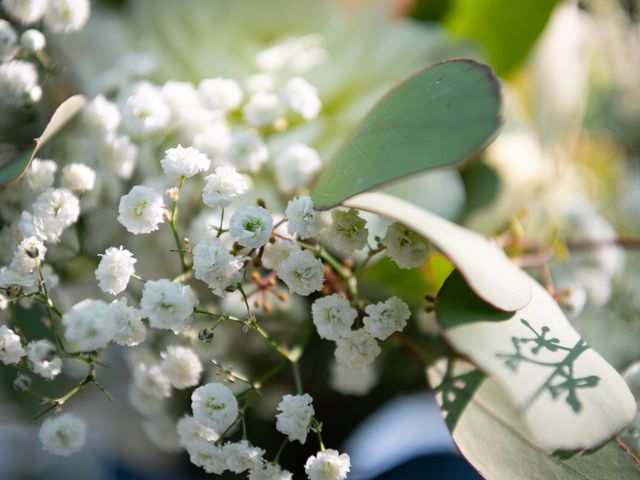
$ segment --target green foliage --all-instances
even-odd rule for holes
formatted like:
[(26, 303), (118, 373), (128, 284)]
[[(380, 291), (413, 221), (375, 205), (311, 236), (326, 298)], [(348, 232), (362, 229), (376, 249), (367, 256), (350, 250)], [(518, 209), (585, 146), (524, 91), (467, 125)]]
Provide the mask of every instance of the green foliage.
[(476, 160), (465, 166), (461, 173), (466, 195), (466, 200), (465, 217), (490, 205), (498, 193), (501, 185), (499, 176), (496, 170), (481, 160)]
[(326, 209), (334, 206), (348, 198), (394, 180), (429, 169), (453, 165), (471, 157), (494, 136), (501, 123), (500, 109), (501, 101), (498, 81), (489, 67), (470, 60), (458, 59), (443, 62), (422, 70), (410, 77), (387, 93), (374, 107), (328, 165), (312, 189), (311, 196), (317, 208)]

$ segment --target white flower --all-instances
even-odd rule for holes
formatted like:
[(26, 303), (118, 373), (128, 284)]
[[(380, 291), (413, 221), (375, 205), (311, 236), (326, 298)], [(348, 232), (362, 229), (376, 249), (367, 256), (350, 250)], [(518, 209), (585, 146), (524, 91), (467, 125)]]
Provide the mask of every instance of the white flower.
[(82, 193), (93, 190), (96, 178), (96, 172), (91, 168), (84, 164), (76, 163), (72, 163), (65, 166), (62, 171), (61, 184), (63, 187), (75, 192)]
[(218, 238), (210, 238), (199, 241), (193, 249), (193, 266), (195, 278), (203, 281), (208, 284), (215, 294), (219, 296), (224, 296), (226, 287), (238, 284), (242, 279), (243, 258), (234, 256), (226, 249), (222, 246)]
[(319, 451), (316, 455), (308, 458), (305, 464), (305, 472), (310, 480), (345, 480), (350, 470), (350, 457), (346, 454), (341, 454), (337, 451), (332, 449), (328, 449), (323, 451)]
[(35, 66), (31, 63), (21, 60), (10, 60), (12, 61), (0, 64), (0, 103), (12, 107), (21, 107), (30, 105), (40, 100), (42, 94), (42, 90), (38, 83), (38, 74)]
[(128, 306), (125, 297), (112, 302), (109, 306), (111, 319), (114, 324), (114, 331), (113, 340), (117, 343), (124, 346), (134, 346), (143, 342), (146, 335), (146, 328), (142, 320), (142, 314), (138, 309)]
[(371, 364), (358, 368), (348, 368), (333, 361), (330, 366), (330, 378), (329, 382), (332, 389), (345, 395), (355, 395), (359, 396), (367, 394), (375, 385), (378, 379), (376, 371), (373, 365)]
[(31, 222), (26, 222), (35, 228), (30, 232), (23, 231), (25, 236), (34, 235), (46, 241), (57, 242), (63, 230), (77, 221), (80, 213), (80, 207), (78, 198), (72, 194), (69, 190), (60, 188), (61, 189), (50, 189), (38, 195), (33, 205), (31, 216), (27, 212), (23, 212), (26, 221), (30, 216)]
[(64, 456), (68, 456), (78, 451), (84, 446), (86, 439), (86, 425), (83, 419), (71, 413), (65, 413), (54, 417), (47, 418), (42, 424), (39, 431), (38, 436), (44, 450), (57, 455)]
[(24, 179), (27, 183), (29, 187), (34, 193), (39, 194), (53, 186), (54, 181), (54, 177), (58, 167), (55, 161), (49, 160), (45, 160), (34, 158), (31, 163), (24, 176)]
[(322, 165), (320, 157), (317, 151), (301, 143), (296, 143), (289, 146), (278, 155), (275, 160), (275, 170), (277, 182), (282, 190), (286, 192), (291, 192), (306, 185), (315, 173), (319, 171)]
[(90, 351), (105, 347), (108, 342), (112, 340), (115, 332), (115, 326), (111, 317), (108, 304), (100, 300), (86, 299), (74, 305), (63, 317), (62, 322), (65, 327), (65, 338), (73, 342), (80, 351)]
[(129, 193), (121, 197), (118, 209), (119, 213), (118, 220), (130, 233), (137, 234), (149, 233), (158, 229), (158, 225), (164, 222), (164, 203), (161, 195), (156, 191), (149, 187), (137, 185), (133, 187)]
[(203, 440), (210, 441), (216, 441), (220, 435), (213, 430), (199, 423), (190, 415), (185, 415), (178, 421), (176, 426), (181, 445), (188, 450), (190, 445), (195, 442)]
[(135, 369), (133, 373), (133, 382), (136, 387), (143, 392), (158, 399), (166, 398), (171, 396), (171, 384), (168, 378), (164, 373), (160, 365), (153, 365), (149, 366), (145, 364), (139, 364)]
[(263, 460), (264, 450), (253, 446), (246, 440), (242, 440), (238, 442), (229, 442), (224, 445), (223, 450), (227, 464), (227, 469), (234, 473), (239, 474), (248, 470), (258, 468), (262, 465)]
[(322, 262), (318, 259), (314, 257), (312, 253), (308, 251), (302, 251), (291, 255), (281, 263), (277, 270), (278, 277), (283, 280), (291, 291), (300, 295), (306, 296), (315, 291), (318, 291), (322, 289), (324, 278)]
[(194, 351), (190, 348), (182, 346), (169, 346), (161, 355), (162, 359), (161, 368), (175, 389), (183, 389), (198, 385), (203, 368), (201, 361)]
[(408, 319), (411, 315), (409, 307), (400, 299), (394, 296), (383, 302), (368, 305), (364, 308), (367, 314), (363, 319), (364, 329), (377, 339), (384, 340), (396, 331), (402, 331), (405, 327)]
[(250, 97), (248, 102), (243, 106), (243, 116), (248, 125), (258, 127), (270, 125), (280, 118), (283, 110), (280, 100), (276, 94), (265, 92), (257, 92)]
[(310, 196), (299, 196), (289, 201), (285, 211), (285, 214), (288, 219), (287, 230), (292, 236), (296, 234), (302, 239), (312, 238), (318, 235), (323, 227), (320, 216), (315, 210)]
[(229, 147), (225, 150), (224, 155), (231, 163), (241, 170), (247, 170), (256, 173), (269, 158), (269, 153), (266, 146), (255, 132), (249, 130), (247, 131), (241, 131), (233, 135)]
[(50, 380), (56, 377), (61, 372), (62, 366), (62, 361), (59, 357), (55, 355), (56, 350), (53, 344), (49, 341), (45, 339), (30, 342), (27, 346), (27, 357), (30, 361), (32, 370), (39, 375), (46, 379)]
[(130, 383), (127, 393), (128, 395), (128, 400), (133, 407), (140, 415), (149, 416), (160, 415), (166, 410), (165, 401), (165, 397), (159, 398), (154, 395), (147, 390), (138, 387), (135, 383)]
[(165, 102), (159, 89), (155, 86), (147, 82), (140, 82), (134, 86), (126, 98), (122, 107), (122, 121), (125, 128), (133, 137), (143, 137), (155, 134), (164, 129), (169, 123), (171, 116), (171, 110)]
[(218, 383), (210, 383), (196, 388), (191, 395), (193, 415), (198, 422), (210, 428), (219, 433), (225, 432), (234, 422), (238, 414), (238, 405), (235, 397), (229, 388), (222, 384)]
[(2, 7), (7, 14), (24, 25), (29, 25), (34, 23), (41, 19), (45, 12), (47, 7), (47, 0), (2, 0)]
[(0, 19), (0, 61), (8, 61), (12, 59), (17, 52), (17, 40), (18, 38), (16, 32), (8, 21)]
[(140, 307), (144, 316), (148, 318), (151, 326), (162, 329), (170, 329), (175, 332), (179, 332), (188, 324), (188, 320), (198, 302), (189, 287), (166, 279), (161, 279), (156, 281), (147, 281), (144, 286), (140, 303)]
[(309, 394), (302, 395), (284, 395), (277, 408), (281, 413), (276, 415), (277, 422), (276, 425), (277, 430), (288, 436), (290, 442), (296, 440), (303, 444), (306, 442), (306, 438), (310, 428), (311, 421), (315, 413), (312, 403), (313, 399)]
[(366, 222), (358, 213), (355, 209), (350, 209), (346, 211), (340, 210), (332, 210), (331, 215), (333, 222), (326, 233), (327, 240), (342, 254), (348, 255), (365, 247), (368, 237), (368, 230), (366, 227)]
[(116, 104), (108, 100), (101, 94), (99, 94), (89, 102), (83, 110), (82, 119), (84, 124), (92, 131), (99, 133), (115, 133), (121, 121), (121, 114)]
[(7, 298), (4, 294), (0, 293), (0, 311), (4, 311), (8, 308), (9, 304), (9, 300)]
[(23, 32), (20, 37), (20, 44), (27, 52), (32, 54), (36, 54), (42, 51), (46, 46), (46, 37), (38, 30), (34, 29), (30, 29)]
[(126, 180), (131, 177), (135, 168), (138, 154), (138, 147), (127, 135), (121, 135), (110, 134), (105, 136), (99, 147), (100, 158), (105, 167), (119, 177)]
[(111, 247), (106, 250), (104, 254), (100, 254), (101, 259), (97, 269), (95, 271), (95, 276), (102, 291), (113, 295), (117, 295), (126, 289), (129, 282), (130, 278), (135, 272), (134, 266), (137, 261), (131, 252), (120, 246), (119, 248)]
[(20, 337), (11, 329), (4, 325), (0, 325), (0, 361), (7, 365), (18, 363), (22, 357), (26, 355), (26, 353), (22, 345)]
[(626, 368), (623, 373), (623, 377), (629, 388), (637, 400), (640, 396), (640, 362), (636, 361)]
[(47, 250), (45, 246), (37, 237), (31, 236), (22, 240), (15, 251), (13, 259), (9, 268), (18, 273), (25, 275), (32, 272), (38, 266), (42, 267)]
[(230, 220), (229, 234), (242, 246), (252, 248), (260, 248), (268, 242), (273, 229), (273, 219), (268, 210), (259, 206), (249, 205), (236, 210)]
[(181, 449), (179, 439), (176, 429), (176, 422), (166, 412), (162, 414), (148, 417), (142, 422), (143, 429), (147, 437), (151, 442), (155, 446), (162, 451), (169, 453), (178, 453)]
[(214, 121), (216, 122), (210, 123), (193, 137), (193, 146), (202, 152), (207, 154), (214, 162), (218, 162), (224, 156), (224, 152), (229, 148), (231, 141), (231, 131), (228, 125), (223, 121)]
[(351, 328), (357, 316), (357, 312), (350, 304), (350, 302), (338, 294), (334, 294), (317, 299), (312, 305), (312, 318), (320, 337), (329, 340), (335, 341), (347, 335), (351, 332)]
[(232, 167), (224, 166), (220, 166), (215, 169), (214, 173), (205, 177), (205, 185), (203, 191), (202, 197), (204, 204), (212, 208), (221, 207), (226, 207), (230, 205), (234, 199), (246, 193), (249, 187), (249, 183), (246, 177), (240, 174)]
[(67, 33), (79, 31), (84, 27), (89, 17), (90, 11), (90, 5), (89, 0), (48, 0), (47, 8), (44, 17), (44, 23), (51, 31)]
[(292, 480), (292, 474), (286, 470), (282, 470), (281, 467), (272, 463), (266, 463), (249, 471), (248, 480)]
[(337, 340), (335, 353), (336, 361), (343, 366), (350, 368), (361, 368), (372, 363), (381, 351), (376, 340), (366, 331), (362, 328), (350, 332), (345, 336)]
[(243, 93), (240, 86), (235, 80), (222, 78), (203, 79), (198, 86), (198, 90), (205, 106), (211, 109), (225, 112), (237, 109), (243, 98)]
[(210, 161), (208, 157), (193, 147), (183, 147), (179, 144), (177, 147), (166, 150), (164, 158), (160, 162), (165, 173), (171, 175), (184, 176), (188, 178), (192, 177), (198, 173), (209, 169), (210, 165)]
[(204, 469), (207, 473), (219, 475), (223, 473), (227, 468), (226, 456), (223, 447), (211, 442), (201, 439), (197, 439), (189, 444), (187, 449), (191, 463)]
[(272, 269), (277, 269), (283, 261), (293, 254), (301, 251), (301, 248), (297, 244), (292, 241), (280, 239), (276, 239), (275, 243), (268, 243), (265, 248), (262, 258), (262, 263), (265, 268)]
[(382, 240), (382, 244), (386, 247), (386, 255), (390, 257), (400, 268), (407, 269), (418, 267), (425, 261), (429, 253), (429, 244), (424, 238), (399, 223), (394, 223), (387, 228), (385, 236)]
[(36, 276), (30, 273), (24, 274), (14, 271), (6, 267), (0, 267), (0, 288), (6, 288), (14, 286), (19, 286), (30, 292), (37, 290), (36, 280)]
[(310, 84), (304, 79), (300, 77), (293, 77), (287, 81), (282, 89), (281, 94), (282, 102), (288, 110), (297, 114), (306, 120), (310, 120), (316, 118), (320, 111), (322, 105), (316, 88)]

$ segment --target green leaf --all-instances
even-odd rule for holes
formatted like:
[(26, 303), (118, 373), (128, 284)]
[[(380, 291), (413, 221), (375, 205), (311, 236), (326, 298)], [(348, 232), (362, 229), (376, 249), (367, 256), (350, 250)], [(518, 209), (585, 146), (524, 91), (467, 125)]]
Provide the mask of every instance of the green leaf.
[(8, 185), (19, 180), (41, 148), (59, 132), (80, 110), (84, 105), (86, 101), (85, 97), (81, 95), (76, 95), (69, 98), (56, 109), (40, 137), (35, 139), (35, 146), (33, 150), (24, 152), (20, 154), (12, 161), (0, 166), (0, 186)]
[(571, 325), (552, 296), (532, 278), (520, 271), (521, 276), (529, 281), (533, 295), (530, 303), (505, 321), (501, 312), (480, 300), (457, 273), (452, 274), (445, 283), (436, 302), (436, 315), (444, 331), (443, 335), (453, 349), (476, 365), (499, 384), (522, 420), (525, 435), (529, 441), (545, 451), (564, 450), (588, 450), (604, 443), (632, 421), (636, 413), (636, 402), (623, 379), (601, 356), (589, 347)]
[(487, 206), (496, 198), (500, 188), (500, 178), (496, 170), (481, 160), (477, 160), (469, 163), (461, 172), (461, 176), (465, 187), (466, 199), (465, 218)]
[(344, 206), (371, 212), (401, 223), (430, 241), (435, 246), (456, 266), (477, 295), (487, 302), (500, 310), (513, 312), (525, 306), (531, 299), (531, 283), (522, 275), (520, 270), (506, 256), (501, 248), (486, 238), (396, 197), (381, 193), (364, 193), (342, 202)]
[(498, 81), (490, 68), (471, 60), (455, 59), (434, 65), (418, 72), (388, 92), (371, 110), (347, 142), (328, 164), (310, 193), (316, 208), (325, 209), (335, 206), (347, 198), (400, 178), (426, 170), (456, 164), (474, 155), (493, 138), (501, 123), (501, 99)]
[(451, 32), (463, 36), (477, 40), (483, 47), (490, 63), (499, 74), (503, 75), (509, 72), (524, 60), (545, 26), (555, 5), (558, 0), (519, 0), (517, 4), (500, 0), (454, 0), (445, 20), (445, 24)]
[(404, 270), (399, 268), (395, 263), (388, 258), (384, 257), (373, 265), (366, 269), (360, 277), (359, 283), (364, 290), (370, 292), (379, 292), (380, 296), (390, 296), (394, 295), (402, 297), (406, 301), (411, 304), (417, 304), (423, 301), (425, 294), (429, 289), (429, 283), (421, 273), (419, 269)]
[(597, 450), (569, 456), (550, 454), (538, 448), (529, 441), (518, 412), (509, 401), (494, 379), (482, 379), (475, 367), (459, 360), (449, 362), (443, 361), (428, 369), (429, 382), (436, 387), (436, 398), (447, 418), (454, 440), (463, 456), (488, 480), (601, 480), (605, 479), (636, 480), (640, 478), (637, 461), (612, 440)]

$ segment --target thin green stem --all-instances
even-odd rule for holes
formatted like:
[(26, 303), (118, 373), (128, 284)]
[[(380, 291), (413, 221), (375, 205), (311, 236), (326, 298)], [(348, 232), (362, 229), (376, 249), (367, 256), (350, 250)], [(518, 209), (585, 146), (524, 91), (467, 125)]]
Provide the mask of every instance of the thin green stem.
[(177, 228), (176, 221), (178, 210), (178, 204), (180, 193), (186, 179), (186, 176), (181, 176), (177, 190), (175, 194), (171, 211), (170, 220), (170, 224), (176, 245), (176, 247), (180, 257), (181, 269), (182, 273), (188, 271), (184, 253), (184, 246), (180, 238)]
[(274, 458), (273, 461), (274, 464), (279, 465), (279, 462), (281, 455), (289, 441), (288, 437), (285, 437)]
[(302, 395), (304, 392), (301, 376), (301, 374), (299, 366), (298, 361), (292, 361), (291, 364), (292, 370), (293, 372), (296, 389), (296, 391), (298, 395)]
[(223, 225), (224, 216), (225, 212), (224, 208), (222, 208), (221, 211), (220, 221), (216, 237), (219, 238), (222, 234), (224, 232)]

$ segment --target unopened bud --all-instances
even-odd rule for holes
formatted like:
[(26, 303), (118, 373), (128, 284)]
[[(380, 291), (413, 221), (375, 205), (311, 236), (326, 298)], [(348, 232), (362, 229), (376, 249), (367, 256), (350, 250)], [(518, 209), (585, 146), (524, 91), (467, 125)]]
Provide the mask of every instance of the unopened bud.
[(210, 328), (204, 328), (199, 332), (198, 337), (201, 342), (208, 343), (212, 341), (214, 337), (214, 330)]
[(23, 373), (19, 373), (13, 383), (13, 387), (15, 391), (21, 392), (25, 392), (30, 388), (32, 381), (31, 377)]

